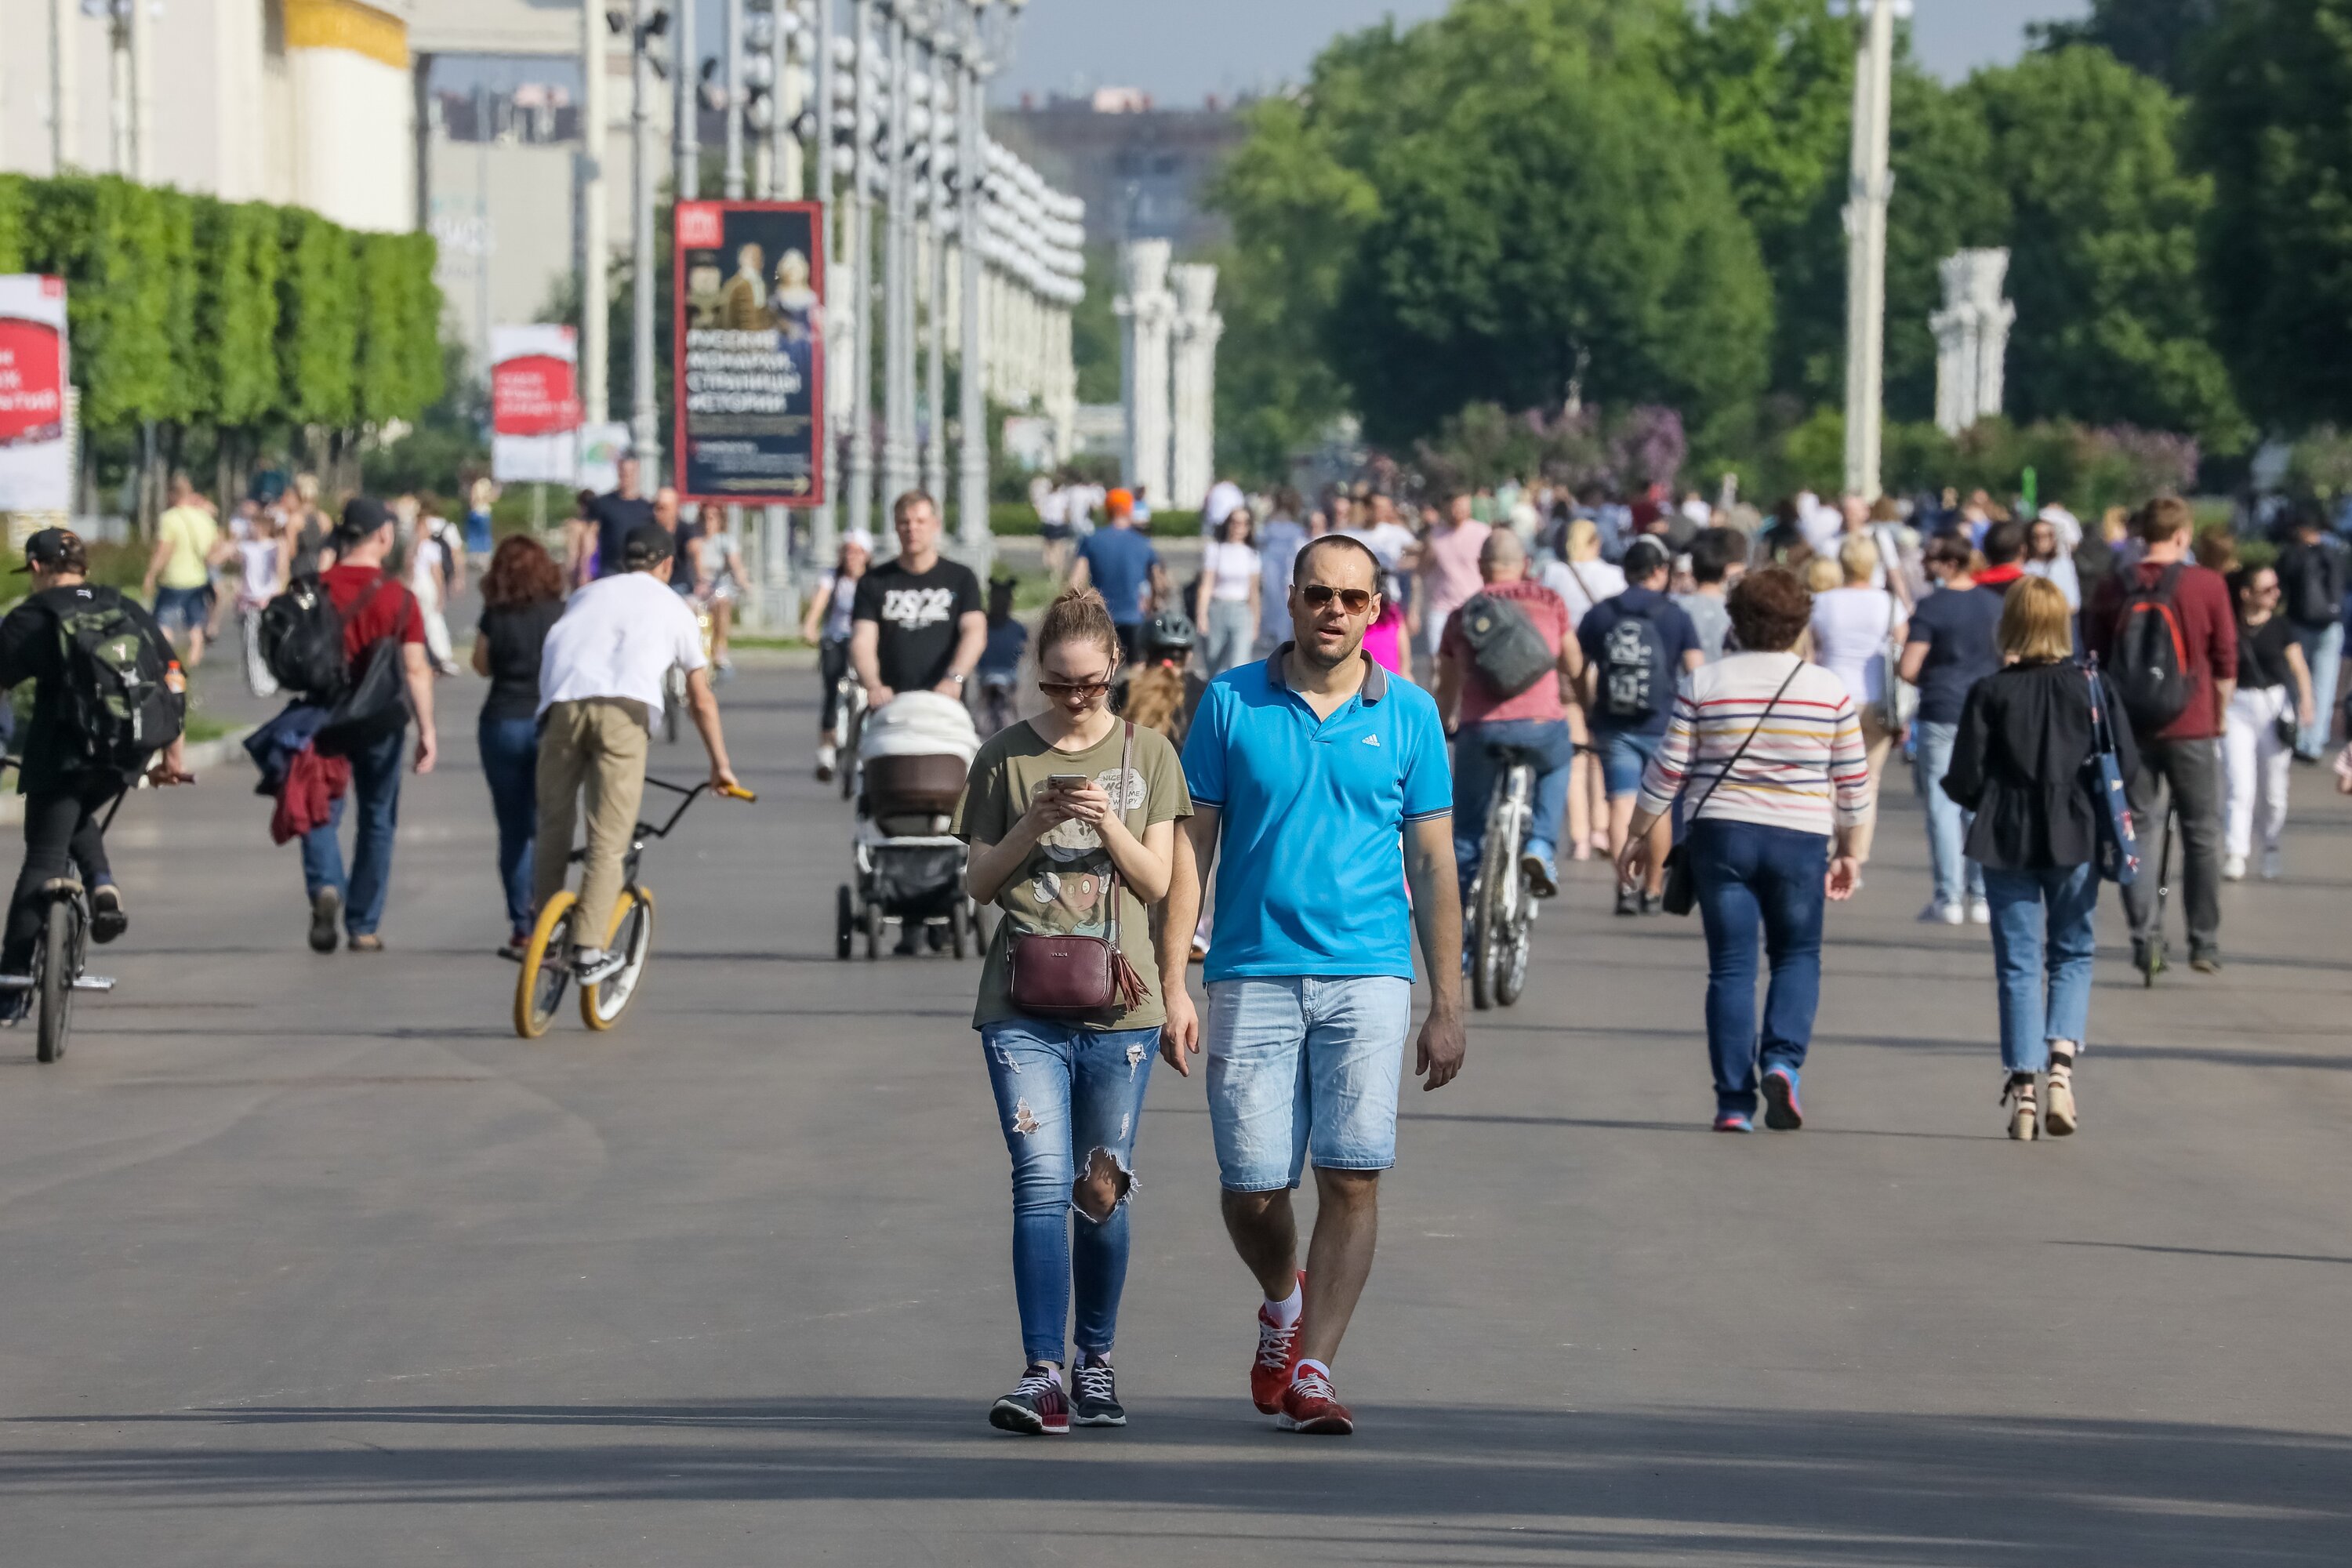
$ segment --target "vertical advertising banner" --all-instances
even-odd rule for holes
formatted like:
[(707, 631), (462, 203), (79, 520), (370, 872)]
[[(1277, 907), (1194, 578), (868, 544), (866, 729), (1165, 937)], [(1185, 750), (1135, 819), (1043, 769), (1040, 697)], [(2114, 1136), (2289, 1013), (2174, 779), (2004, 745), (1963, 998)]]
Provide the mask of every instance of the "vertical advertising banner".
[(70, 508), (73, 476), (66, 414), (68, 361), (66, 289), (62, 279), (35, 275), (0, 275), (0, 512), (63, 512)]
[(812, 506), (824, 497), (822, 311), (824, 286), (821, 206), (815, 203), (686, 202), (674, 209), (675, 481), (688, 500)]
[(577, 469), (576, 434), (583, 415), (576, 388), (577, 348), (575, 331), (568, 326), (534, 324), (492, 327), (491, 407), (493, 478), (501, 482), (574, 483)]

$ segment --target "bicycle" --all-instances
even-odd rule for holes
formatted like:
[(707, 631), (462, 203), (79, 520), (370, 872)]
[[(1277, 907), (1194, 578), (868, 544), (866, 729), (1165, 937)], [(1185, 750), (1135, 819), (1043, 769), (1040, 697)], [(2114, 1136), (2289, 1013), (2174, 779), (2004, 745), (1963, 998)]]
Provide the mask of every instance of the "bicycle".
[[(623, 967), (596, 984), (580, 987), (579, 1006), (583, 1025), (593, 1032), (608, 1031), (618, 1024), (636, 994), (650, 952), (655, 921), (655, 902), (639, 875), (642, 854), (649, 841), (667, 837), (698, 796), (715, 787), (707, 781), (689, 788), (648, 776), (646, 784), (684, 796), (665, 824), (635, 823), (623, 863), (624, 882), (602, 947), (624, 953)], [(542, 910), (522, 954), (513, 1006), (513, 1024), (520, 1037), (535, 1040), (545, 1035), (573, 977), (568, 963), (578, 899), (569, 889), (558, 891)], [(732, 798), (751, 802), (757, 795), (739, 786), (723, 792)], [(569, 863), (583, 863), (587, 852), (583, 848), (571, 851)]]
[[(664, 675), (663, 726), (666, 743), (675, 744), (680, 740), (683, 725), (683, 711), (688, 705), (688, 675), (681, 666), (672, 664)], [(709, 606), (690, 601), (695, 613), (702, 648), (707, 666), (713, 659), (715, 651), (715, 620)], [(714, 680), (717, 669), (712, 666)]]
[[(38, 895), (46, 901), (41, 935), (33, 952), (27, 976), (0, 975), (0, 991), (29, 991), (34, 994), (37, 1020), (36, 1058), (45, 1065), (61, 1060), (68, 1048), (73, 996), (76, 992), (110, 992), (117, 985), (114, 978), (85, 973), (91, 909), (88, 892), (79, 875), (71, 874), (44, 882)], [(100, 827), (101, 837), (110, 827), (128, 792), (128, 787), (112, 801)], [(12, 757), (0, 767), (17, 765)]]
[(867, 692), (854, 672), (844, 675), (836, 684), (835, 717), (832, 738), (836, 758), (836, 770), (842, 799), (854, 799), (862, 782), (857, 749), (864, 719), (868, 710)]
[(1536, 759), (1523, 748), (1491, 743), (1488, 753), (1504, 764), (1491, 793), (1479, 867), (1471, 885), (1466, 910), (1470, 978), (1474, 1006), (1479, 1010), (1515, 1005), (1523, 992), (1538, 900), (1523, 865), (1528, 832), (1533, 819)]

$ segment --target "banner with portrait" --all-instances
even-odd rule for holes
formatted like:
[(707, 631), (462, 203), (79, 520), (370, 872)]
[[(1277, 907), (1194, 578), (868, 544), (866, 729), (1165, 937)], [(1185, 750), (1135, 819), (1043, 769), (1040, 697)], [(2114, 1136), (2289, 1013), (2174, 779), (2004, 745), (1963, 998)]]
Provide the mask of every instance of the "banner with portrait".
[(73, 476), (72, 449), (68, 429), (68, 345), (66, 284), (61, 278), (35, 275), (0, 275), (0, 513), (63, 513), (70, 508)]
[(814, 506), (824, 498), (822, 208), (817, 203), (715, 202), (677, 203), (674, 217), (675, 477), (686, 500)]

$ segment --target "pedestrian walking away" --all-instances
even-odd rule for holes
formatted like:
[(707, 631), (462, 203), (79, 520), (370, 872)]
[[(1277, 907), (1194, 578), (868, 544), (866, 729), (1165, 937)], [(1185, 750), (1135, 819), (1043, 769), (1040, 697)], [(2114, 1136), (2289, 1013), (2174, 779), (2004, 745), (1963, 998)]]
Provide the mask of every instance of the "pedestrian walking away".
[[(337, 692), (304, 692), (295, 705), (318, 721), (313, 749), (349, 765), (348, 789), (300, 833), (304, 887), (310, 909), (310, 945), (321, 954), (336, 950), (339, 920), (352, 952), (381, 952), (380, 928), (391, 879), (407, 725), (413, 721), (418, 730), (413, 764), (419, 774), (431, 772), (438, 759), (432, 669), (416, 599), (385, 568), (394, 544), (394, 517), (379, 500), (362, 495), (347, 501), (331, 545), (335, 564), (320, 574), (320, 584), (340, 618), (344, 689)], [(348, 875), (339, 837), (347, 802), (352, 803), (357, 824)], [(355, 700), (372, 704), (366, 712), (354, 712)], [(372, 665), (379, 674), (376, 680), (364, 679)]]
[[(1178, 822), (1192, 812), (1177, 752), (1163, 736), (1112, 714), (1108, 701), (1122, 655), (1115, 626), (1098, 594), (1072, 589), (1050, 606), (1038, 630), (1037, 666), (1045, 711), (994, 734), (975, 756), (952, 830), (970, 844), (967, 892), (1003, 910), (985, 956), (975, 1012), (998, 1118), (1013, 1164), (1014, 1281), (1024, 1360), (1022, 1379), (991, 1408), (992, 1426), (1029, 1436), (1066, 1434), (1071, 1426), (1126, 1426), (1111, 1358), (1128, 1265), (1135, 1142), (1165, 1010), (1154, 976), (1161, 973), (1146, 909), (1169, 894)], [(1077, 1352), (1064, 1377), (1066, 1333)]]
[(854, 611), (859, 583), (866, 572), (874, 551), (873, 536), (863, 529), (851, 529), (841, 534), (835, 564), (819, 575), (801, 626), (803, 638), (818, 646), (821, 691), (818, 743), (815, 771), (819, 782), (830, 782), (839, 763), (835, 734), (843, 696), (842, 683), (850, 671), (850, 648), (855, 622)]
[(481, 581), (483, 605), (471, 658), (473, 670), (491, 681), (478, 721), (478, 747), (498, 826), (498, 863), (509, 931), (500, 955), (520, 959), (533, 924), (533, 852), (537, 818), (538, 711), (543, 645), (564, 609), (562, 571), (542, 545), (529, 535), (517, 534), (499, 542)]
[[(1690, 894), (1702, 916), (1709, 959), (1705, 1019), (1715, 1082), (1717, 1131), (1750, 1132), (1760, 1092), (1769, 1128), (1791, 1131), (1804, 1125), (1800, 1089), (1819, 1000), (1824, 905), (1851, 896), (1862, 875), (1856, 843), (1872, 805), (1870, 777), (1856, 704), (1838, 676), (1791, 651), (1812, 620), (1811, 597), (1792, 572), (1771, 567), (1745, 576), (1727, 602), (1740, 652), (1698, 671), (1676, 699), (1670, 725), (1648, 768), (1620, 861), (1621, 879), (1652, 871), (1655, 826), (1670, 819), (1678, 795), (1693, 796), (1684, 847)], [(1759, 925), (1770, 978), (1759, 1032), (1756, 1007)]]
[(1907, 626), (1902, 602), (1893, 591), (1872, 584), (1886, 574), (1879, 546), (1866, 531), (1844, 534), (1837, 554), (1838, 585), (1815, 595), (1811, 626), (1815, 660), (1836, 674), (1853, 700), (1859, 716), (1871, 776), (1874, 815), (1862, 825), (1855, 841), (1855, 858), (1867, 862), (1874, 837), (1875, 794), (1902, 724), (1893, 710), (1898, 687), (1892, 652), (1904, 647)]
[(1106, 499), (1108, 524), (1080, 542), (1069, 582), (1074, 588), (1094, 587), (1104, 598), (1121, 640), (1123, 666), (1139, 662), (1141, 625), (1168, 591), (1168, 575), (1155, 548), (1135, 524), (1136, 498), (1127, 489), (1113, 489)]
[(1536, 761), (1534, 804), (1522, 865), (1538, 898), (1558, 893), (1557, 851), (1573, 752), (1563, 698), (1583, 673), (1580, 647), (1569, 631), (1567, 608), (1550, 590), (1528, 579), (1526, 549), (1515, 531), (1489, 531), (1479, 554), (1482, 590), (1451, 616), (1439, 644), (1435, 697), (1441, 715), (1455, 740), (1453, 828), (1458, 882), (1465, 902), (1480, 862), (1495, 776), (1510, 754), (1522, 754)]
[(1591, 607), (1577, 630), (1586, 666), (1584, 700), (1608, 797), (1608, 850), (1619, 868), (1640, 864), (1646, 876), (1638, 883), (1619, 879), (1615, 911), (1621, 915), (1658, 913), (1672, 822), (1661, 817), (1649, 825), (1655, 842), (1639, 862), (1623, 855), (1644, 771), (1666, 736), (1681, 678), (1703, 666), (1705, 653), (1692, 622), (1666, 595), (1671, 559), (1661, 541), (1644, 536), (1627, 548), (1624, 564), (1626, 590)]
[(2329, 533), (2325, 517), (2315, 504), (2301, 501), (2290, 514), (2290, 542), (2275, 562), (2281, 593), (2280, 611), (2294, 626), (2293, 636), (2310, 675), (2314, 711), (2297, 737), (2297, 756), (2315, 763), (2328, 751), (2344, 644), (2344, 606), (2347, 581), (2342, 542)]
[(1021, 668), (1028, 651), (1030, 632), (1013, 613), (1018, 584), (1010, 578), (995, 578), (989, 584), (987, 609), (988, 636), (976, 669), (980, 683), (982, 734), (992, 735), (1013, 723), (1017, 716), (1017, 691)]
[(1724, 657), (1730, 625), (1726, 602), (1728, 592), (1745, 573), (1748, 543), (1742, 535), (1728, 527), (1709, 527), (1694, 538), (1688, 556), (1692, 584), (1691, 591), (1674, 595), (1674, 603), (1690, 619), (1699, 639), (1705, 662), (1712, 663)]
[(538, 819), (533, 858), (533, 914), (565, 888), (575, 819), (585, 798), (585, 850), (569, 962), (581, 986), (597, 985), (623, 966), (626, 954), (605, 945), (643, 795), (652, 727), (663, 717), (665, 679), (673, 665), (686, 670), (688, 709), (709, 757), (712, 790), (724, 795), (740, 788), (730, 765), (695, 615), (669, 585), (677, 560), (674, 538), (658, 522), (647, 522), (625, 541), (622, 575), (604, 577), (574, 594), (544, 641), (538, 707), (541, 732), (535, 779)]
[[(2138, 770), (2137, 751), (2127, 726), (2109, 721), (2120, 711), (2120, 695), (2108, 678), (2074, 662), (2072, 607), (2059, 585), (2038, 576), (2013, 584), (2007, 595), (1998, 641), (2008, 666), (1977, 683), (1968, 696), (1950, 765), (1939, 787), (1974, 815), (1967, 847), (1971, 859), (1981, 866), (1991, 905), (2001, 1056), (2006, 1076), (2001, 1097), (2014, 1140), (2073, 1133), (2078, 1123), (2073, 1075), (2086, 1043), (2095, 965), (2100, 848), (2110, 808), (2097, 759), (2110, 745), (2126, 786)], [(2047, 1100), (2038, 1100), (2036, 1079), (2048, 1074)]]
[[(2188, 559), (2194, 516), (2186, 502), (2168, 496), (2147, 503), (2134, 520), (2144, 553), (2139, 563), (2107, 579), (2085, 618), (2085, 642), (2112, 675), (2137, 744), (2140, 766), (2130, 790), (2137, 837), (2153, 844), (2165, 828), (2156, 811), (2168, 788), (2184, 841), (2186, 915), (2192, 969), (2213, 973), (2221, 968), (2220, 883), (2223, 859), (2222, 778), (2219, 744), (2238, 674), (2237, 635), (2228, 586), (2220, 574)], [(2168, 967), (2155, 879), (2142, 878), (2123, 889), (2138, 965), (2151, 976)]]
[[(1946, 534), (1930, 541), (1926, 551), (1927, 571), (1936, 588), (1923, 597), (1911, 616), (1900, 666), (1901, 678), (1916, 687), (1915, 784), (1925, 802), (1934, 890), (1919, 919), (1951, 925), (1991, 921), (1980, 868), (1964, 853), (1969, 813), (1938, 785), (1948, 770), (1968, 690), (2001, 667), (1997, 635), (2004, 588), (1979, 583), (1974, 574), (1975, 553), (1964, 539)], [(1998, 548), (2014, 542), (2015, 523), (1990, 530), (1986, 543)]]
[(1445, 627), (1454, 613), (1482, 590), (1481, 552), (1492, 531), (1490, 525), (1472, 518), (1472, 497), (1458, 493), (1446, 500), (1444, 516), (1430, 529), (1423, 543), (1421, 565), (1422, 613), (1427, 651), (1433, 661), (1439, 658)]
[[(26, 539), (22, 574), (30, 575), (32, 592), (0, 619), (0, 689), (36, 682), (30, 716), (22, 737), (17, 788), (24, 798), (25, 856), (10, 904), (0, 954), (0, 974), (27, 981), (52, 884), (77, 874), (90, 900), (90, 937), (110, 943), (128, 930), (128, 908), (106, 855), (100, 818), (142, 772), (163, 785), (186, 781), (181, 720), (186, 684), (163, 628), (143, 608), (113, 588), (88, 583), (88, 547), (76, 532), (53, 528), (37, 531)], [(168, 744), (126, 750), (119, 725), (107, 721), (108, 697), (121, 697), (127, 682), (108, 681), (108, 670), (127, 673), (106, 648), (126, 637), (137, 647), (135, 669), (169, 729)], [(0, 1023), (24, 1017), (35, 999), (28, 984), (0, 990)]]
[[(1180, 987), (1170, 984), (1163, 1056), (1181, 1074), (1205, 1042), (1208, 1100), (1228, 1233), (1264, 1295), (1249, 1381), (1254, 1404), (1291, 1431), (1340, 1435), (1354, 1429), (1331, 1369), (1374, 1258), (1380, 1173), (1393, 1166), (1403, 1042), (1411, 1023), (1412, 946), (1417, 934), (1433, 995), (1415, 1056), (1427, 1090), (1451, 1082), (1463, 1063), (1461, 924), (1450, 820), (1452, 790), (1437, 705), (1427, 692), (1390, 676), (1363, 653), (1364, 634), (1382, 611), (1380, 560), (1358, 541), (1336, 535), (1310, 542), (1297, 557), (1288, 607), (1295, 641), (1212, 682), (1186, 740), (1184, 767), (1196, 812), (1189, 832), (1198, 876), (1175, 875), (1164, 929), (1181, 934), (1196, 920), (1200, 879), (1214, 869), (1215, 914), (1205, 972), (1210, 1014), (1203, 1027)], [(1290, 1193), (1312, 1161), (1319, 1203), (1303, 1277)]]
[(2259, 840), (2260, 873), (2264, 880), (2276, 879), (2282, 872), (2281, 838), (2288, 809), (2291, 762), (2297, 739), (2313, 724), (2315, 709), (2313, 677), (2294, 626), (2279, 609), (2283, 590), (2279, 574), (2272, 567), (2239, 567), (2228, 578), (2238, 621), (2239, 679), (2227, 707), (2223, 741), (2223, 880), (2243, 880)]

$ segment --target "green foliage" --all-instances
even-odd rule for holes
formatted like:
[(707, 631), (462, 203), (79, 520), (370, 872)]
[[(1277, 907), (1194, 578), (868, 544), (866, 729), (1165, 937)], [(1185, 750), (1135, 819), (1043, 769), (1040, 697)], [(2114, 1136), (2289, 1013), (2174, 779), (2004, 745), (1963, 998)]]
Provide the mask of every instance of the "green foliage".
[(1076, 397), (1081, 403), (1106, 404), (1120, 402), (1122, 387), (1120, 331), (1113, 306), (1118, 289), (1115, 254), (1109, 247), (1097, 246), (1087, 248), (1085, 260), (1085, 296), (1072, 312), (1072, 354), (1076, 375)]
[(1961, 92), (1981, 114), (1992, 142), (1993, 168), (2011, 205), (2011, 293), (2025, 327), (2011, 339), (2010, 403), (2021, 418), (2074, 418), (2190, 431), (2216, 452), (2242, 451), (2251, 437), (2218, 351), (2200, 286), (2196, 231), (2213, 196), (2210, 182), (2180, 168), (2174, 143), (2182, 107), (2160, 84), (2121, 65), (2103, 50), (2081, 47), (2030, 58), (2011, 69), (1980, 72)]
[(2286, 487), (2290, 491), (2334, 502), (2352, 495), (2352, 437), (2333, 425), (2317, 426), (2294, 442), (2291, 449)]
[(304, 209), (285, 209), (280, 217), (287, 262), (279, 279), (280, 315), (278, 353), (288, 397), (288, 413), (296, 423), (346, 427), (358, 417), (353, 382), (360, 332), (357, 258), (349, 236), (323, 218)]
[(2092, 0), (2091, 16), (2083, 19), (2036, 25), (2030, 29), (2041, 47), (2053, 52), (2082, 44), (2102, 47), (2136, 70), (2161, 81), (2178, 92), (2189, 89), (2197, 63), (2225, 6), (2227, 0)]
[(2259, 417), (2285, 426), (2352, 420), (2352, 386), (2341, 371), (2352, 344), (2352, 135), (2344, 105), (2352, 100), (2352, 0), (2242, 0), (2225, 8), (2202, 64), (2189, 133), (2194, 153), (2214, 179), (2216, 198), (2206, 225), (2204, 251), (2220, 337), (2246, 402)]
[(279, 310), (278, 281), (282, 261), (276, 210), (258, 203), (231, 205), (207, 200), (197, 204), (197, 248), (210, 262), (199, 269), (198, 319), (201, 323), (199, 363), (212, 388), (214, 421), (225, 426), (246, 427), (266, 423), (278, 406), (282, 390), (276, 345)]
[(0, 273), (20, 272), (26, 269), (25, 251), (26, 214), (29, 183), (24, 176), (0, 173)]
[(432, 281), (434, 242), (425, 235), (361, 235), (354, 239), (360, 304), (357, 399), (362, 420), (377, 425), (411, 416), (436, 401), (441, 391), (441, 357), (433, 330), (440, 310), (440, 294)]

